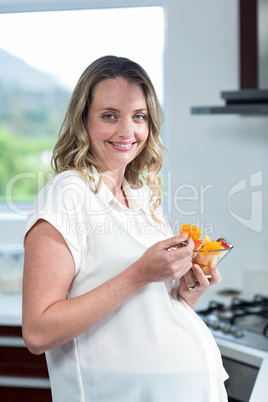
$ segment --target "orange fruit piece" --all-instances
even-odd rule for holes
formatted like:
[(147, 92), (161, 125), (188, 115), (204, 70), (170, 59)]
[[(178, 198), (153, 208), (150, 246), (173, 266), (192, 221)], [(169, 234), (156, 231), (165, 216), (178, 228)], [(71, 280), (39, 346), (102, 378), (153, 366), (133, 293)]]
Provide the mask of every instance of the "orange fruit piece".
[(213, 251), (224, 249), (224, 247), (218, 242), (212, 241), (203, 246), (201, 250), (204, 251), (213, 250)]
[(184, 233), (188, 233), (188, 237), (190, 237), (195, 241), (199, 239), (201, 235), (201, 231), (197, 226), (188, 224), (183, 224), (180, 229), (180, 234)]
[(211, 240), (209, 236), (207, 235), (205, 235), (202, 242), (202, 246), (204, 246), (209, 243), (211, 242)]

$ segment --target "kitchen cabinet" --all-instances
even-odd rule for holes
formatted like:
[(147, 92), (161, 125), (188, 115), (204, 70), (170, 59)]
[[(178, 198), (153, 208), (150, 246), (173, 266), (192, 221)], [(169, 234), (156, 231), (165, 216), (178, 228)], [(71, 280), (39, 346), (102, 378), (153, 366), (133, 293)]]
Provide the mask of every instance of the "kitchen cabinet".
[(0, 400), (7, 402), (27, 402), (31, 401), (38, 402), (51, 402), (52, 400), (45, 355), (34, 355), (29, 352), (24, 343), (22, 336), (22, 331), (21, 326), (0, 326)]

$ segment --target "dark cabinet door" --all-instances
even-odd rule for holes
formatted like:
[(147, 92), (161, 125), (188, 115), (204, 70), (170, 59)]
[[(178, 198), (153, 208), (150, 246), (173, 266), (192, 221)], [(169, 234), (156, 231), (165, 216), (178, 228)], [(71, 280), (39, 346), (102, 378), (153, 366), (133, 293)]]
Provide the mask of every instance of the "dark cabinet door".
[(51, 391), (49, 387), (48, 377), (48, 373), (45, 356), (44, 354), (38, 356), (31, 354), (23, 343), (21, 327), (0, 326), (0, 377), (1, 381), (0, 388), (0, 401), (7, 402), (52, 402)]
[(52, 402), (51, 392), (50, 389), (37, 389), (29, 388), (9, 387), (0, 387), (0, 401), (7, 402)]

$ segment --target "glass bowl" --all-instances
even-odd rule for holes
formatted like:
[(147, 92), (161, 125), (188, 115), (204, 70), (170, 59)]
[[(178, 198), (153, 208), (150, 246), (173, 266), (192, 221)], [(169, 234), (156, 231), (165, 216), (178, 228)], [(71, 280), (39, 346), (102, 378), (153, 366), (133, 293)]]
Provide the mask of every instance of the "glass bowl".
[(195, 264), (199, 265), (200, 267), (208, 278), (211, 278), (211, 274), (209, 269), (209, 265), (213, 264), (218, 265), (221, 260), (233, 249), (233, 245), (227, 243), (228, 247), (223, 249), (217, 250), (194, 250), (193, 252), (192, 263)]

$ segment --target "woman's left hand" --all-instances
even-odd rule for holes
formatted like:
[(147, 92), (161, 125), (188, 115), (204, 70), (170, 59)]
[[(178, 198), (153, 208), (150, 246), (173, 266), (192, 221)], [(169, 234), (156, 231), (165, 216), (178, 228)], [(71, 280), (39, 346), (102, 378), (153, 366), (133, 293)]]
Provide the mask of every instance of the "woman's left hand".
[[(220, 283), (222, 279), (221, 275), (215, 265), (209, 266), (212, 278), (207, 278), (200, 267), (196, 263), (192, 267), (193, 274), (190, 269), (184, 276), (180, 278), (180, 281), (178, 289), (178, 295), (193, 309), (195, 305), (204, 292), (211, 286), (214, 284)], [(195, 276), (194, 278), (193, 273)]]

